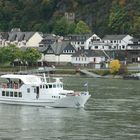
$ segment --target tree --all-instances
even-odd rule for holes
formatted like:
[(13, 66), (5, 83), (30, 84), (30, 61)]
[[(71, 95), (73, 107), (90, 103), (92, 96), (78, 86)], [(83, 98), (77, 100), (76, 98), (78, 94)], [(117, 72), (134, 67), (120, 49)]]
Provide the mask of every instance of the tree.
[(58, 35), (62, 35), (63, 36), (68, 34), (68, 27), (69, 25), (66, 19), (64, 18), (60, 18), (62, 19), (57, 20), (55, 24), (54, 23), (54, 27), (53, 32)]
[(80, 34), (86, 34), (91, 33), (91, 31), (88, 26), (85, 22), (80, 20), (77, 24), (75, 29), (75, 33)]
[(110, 71), (112, 74), (117, 74), (119, 71), (121, 64), (120, 66), (120, 61), (118, 60), (112, 60), (109, 65)]
[(36, 63), (38, 59), (42, 58), (41, 57), (41, 54), (34, 48), (28, 48), (26, 51), (22, 52), (21, 60), (24, 64), (27, 63), (30, 65), (32, 65)]
[(14, 45), (10, 45), (5, 47), (4, 47), (0, 49), (0, 60), (2, 61), (0, 61), (2, 64), (9, 63), (13, 62), (15, 59), (20, 57), (19, 54), (19, 48), (18, 48)]
[(129, 20), (128, 16), (129, 17), (124, 7), (123, 7), (119, 5), (116, 5), (112, 7), (109, 17), (109, 23), (108, 25), (112, 32), (113, 33), (123, 33), (130, 28), (129, 25)]

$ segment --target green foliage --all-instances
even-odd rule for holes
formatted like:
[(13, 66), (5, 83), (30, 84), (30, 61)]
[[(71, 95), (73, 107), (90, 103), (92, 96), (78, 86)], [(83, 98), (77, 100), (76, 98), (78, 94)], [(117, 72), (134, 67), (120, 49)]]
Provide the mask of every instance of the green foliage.
[(0, 51), (0, 62), (3, 63), (13, 62), (18, 56), (19, 58), (19, 52), (18, 54), (19, 51), (17, 47), (13, 45), (9, 45), (11, 46), (1, 48)]
[(61, 36), (68, 34), (68, 23), (66, 19), (65, 18), (61, 18), (59, 21), (58, 19), (54, 25), (54, 29), (53, 32), (57, 35), (63, 35)]
[[(0, 31), (8, 31), (12, 28), (21, 28), (22, 31), (38, 31), (47, 32), (51, 33), (54, 32), (58, 34), (63, 35), (76, 32), (77, 33), (89, 33), (90, 31), (89, 27), (99, 35), (103, 35), (109, 33), (119, 33), (117, 34), (125, 33), (130, 34), (132, 33), (139, 34), (140, 19), (140, 0), (111, 0), (113, 1), (107, 0), (72, 0), (68, 1), (64, 0), (0, 0)], [(60, 21), (64, 16), (64, 12), (75, 12), (75, 20), (76, 22), (72, 24), (65, 21), (64, 22)], [(81, 20), (88, 24), (79, 25), (80, 20)], [(74, 25), (77, 23), (76, 27)], [(80, 27), (83, 26), (85, 27)]]
[(69, 23), (65, 18), (61, 18), (61, 19), (56, 20), (54, 24), (53, 33), (57, 34), (55, 35), (60, 35), (64, 36), (65, 35), (74, 33), (76, 25), (74, 24), (76, 23)]
[(80, 34), (86, 34), (91, 33), (91, 32), (88, 26), (85, 22), (80, 20), (77, 24), (75, 29), (75, 33)]
[(10, 46), (0, 48), (0, 63), (2, 64), (11, 63), (16, 59), (17, 59), (24, 63), (24, 65), (27, 61), (27, 63), (32, 65), (33, 64), (39, 59), (41, 58), (41, 54), (35, 49), (34, 48), (30, 48), (25, 51), (21, 50), (14, 45), (8, 45)]
[(113, 5), (111, 12), (110, 11), (109, 21), (109, 25), (108, 23), (110, 30), (111, 28), (112, 33), (122, 33), (126, 32), (126, 28), (127, 30), (129, 26), (128, 23), (128, 15), (125, 9), (119, 5), (115, 5), (114, 7)]
[(36, 63), (37, 61), (37, 60), (41, 58), (41, 54), (34, 48), (28, 48), (27, 50), (22, 52), (21, 60), (24, 64), (28, 63), (26, 64), (32, 65)]

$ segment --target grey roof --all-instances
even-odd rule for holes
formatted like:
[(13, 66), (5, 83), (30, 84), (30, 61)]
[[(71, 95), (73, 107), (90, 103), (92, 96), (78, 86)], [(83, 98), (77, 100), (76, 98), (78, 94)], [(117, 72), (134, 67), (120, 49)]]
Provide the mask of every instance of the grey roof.
[(131, 39), (132, 42), (139, 42), (140, 40), (140, 39), (136, 38)]
[(1, 39), (3, 39), (7, 40), (9, 36), (8, 33), (9, 32), (0, 32)]
[(14, 32), (1, 32), (0, 34), (2, 39), (7, 39), (5, 40), (13, 41), (17, 40), (20, 41), (24, 40), (28, 41), (33, 35), (35, 32), (16, 32), (12, 31)]
[(71, 56), (73, 57), (77, 57), (81, 56), (86, 57), (100, 57), (104, 56), (105, 58), (105, 54), (100, 50), (86, 50), (82, 49), (76, 52), (76, 53)]
[(61, 54), (64, 49), (68, 44), (68, 42), (56, 42), (56, 43), (52, 45), (52, 48), (55, 54), (57, 55)]
[(56, 42), (53, 44), (43, 47), (39, 47), (38, 50), (41, 52), (46, 52), (46, 51), (51, 49), (55, 55), (59, 55), (63, 53), (63, 50), (76, 50), (75, 47), (68, 42), (66, 41), (62, 41), (64, 42)]
[(106, 35), (101, 39), (104, 40), (121, 40), (128, 35)]
[(92, 36), (89, 34), (82, 35), (74, 34), (75, 35), (71, 34), (73, 35), (68, 35), (64, 37), (64, 40), (75, 41), (85, 41), (90, 37)]

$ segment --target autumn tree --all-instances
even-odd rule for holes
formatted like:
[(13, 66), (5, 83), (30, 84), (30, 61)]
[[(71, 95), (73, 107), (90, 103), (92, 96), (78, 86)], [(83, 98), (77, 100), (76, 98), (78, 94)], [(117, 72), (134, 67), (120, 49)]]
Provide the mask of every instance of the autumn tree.
[(110, 71), (112, 74), (117, 74), (119, 71), (121, 65), (119, 60), (112, 60), (109, 65)]

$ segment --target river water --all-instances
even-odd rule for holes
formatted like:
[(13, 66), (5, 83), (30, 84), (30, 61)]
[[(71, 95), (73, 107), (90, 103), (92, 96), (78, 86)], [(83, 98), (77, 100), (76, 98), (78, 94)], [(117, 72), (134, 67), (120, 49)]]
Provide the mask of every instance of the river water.
[(88, 82), (88, 87), (90, 92), (92, 96), (87, 103), (84, 109), (58, 108), (31, 107), (27, 106), (9, 105), (4, 105), (0, 104), (0, 140), (140, 140), (140, 81), (138, 80), (107, 79), (90, 78), (80, 77), (65, 77), (63, 81), (66, 89), (72, 88), (76, 90), (86, 90), (86, 87), (83, 87), (84, 83)]

